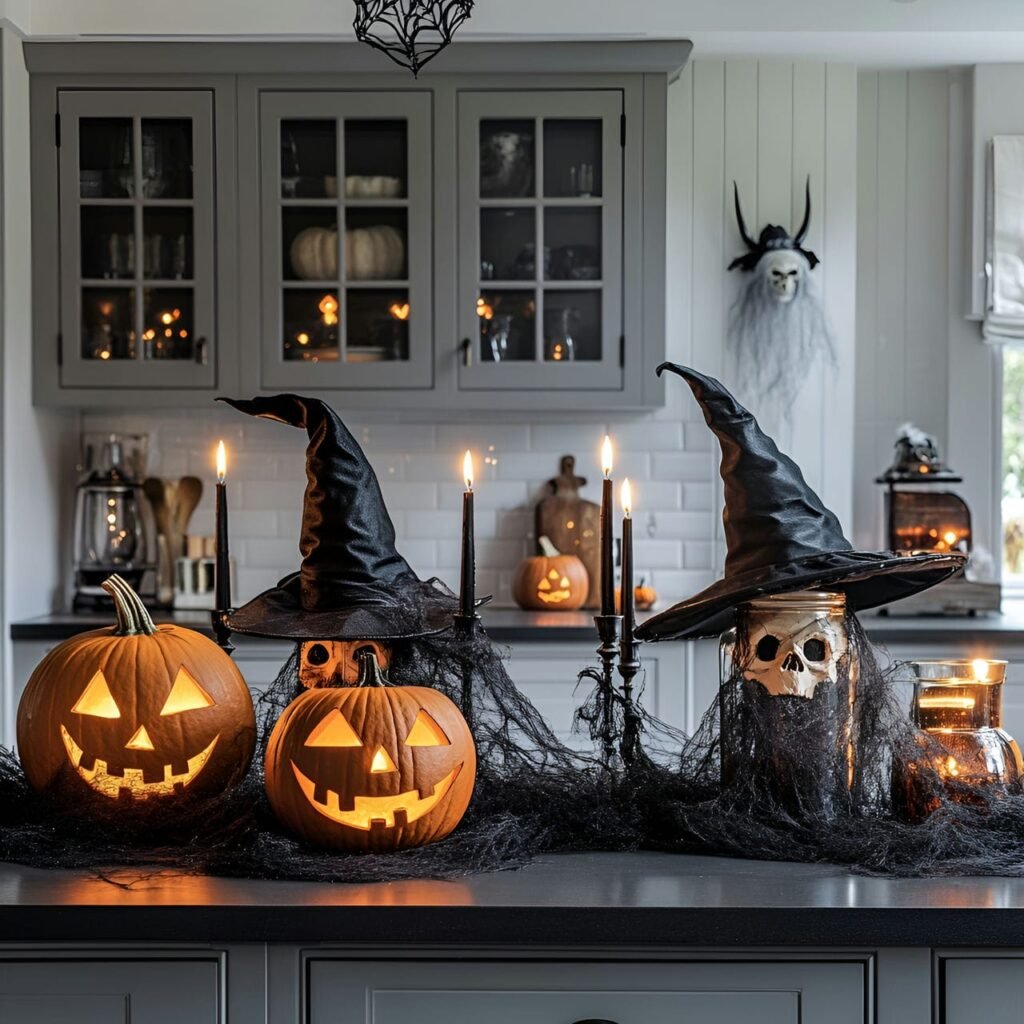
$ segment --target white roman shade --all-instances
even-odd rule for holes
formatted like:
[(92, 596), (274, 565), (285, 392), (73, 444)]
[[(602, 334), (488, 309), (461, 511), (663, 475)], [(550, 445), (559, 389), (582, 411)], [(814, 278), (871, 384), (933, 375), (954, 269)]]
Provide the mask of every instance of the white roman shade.
[(998, 135), (993, 137), (992, 143), (987, 234), (988, 264), (988, 290), (983, 335), (985, 341), (996, 344), (1024, 340), (1024, 135)]

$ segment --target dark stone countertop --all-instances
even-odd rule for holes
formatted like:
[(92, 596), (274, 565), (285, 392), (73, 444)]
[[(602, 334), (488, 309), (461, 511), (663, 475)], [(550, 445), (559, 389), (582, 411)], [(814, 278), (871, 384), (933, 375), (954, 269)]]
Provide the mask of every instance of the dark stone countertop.
[(360, 885), (249, 881), (127, 870), (110, 874), (117, 885), (80, 872), (50, 871), (0, 863), (0, 933), (25, 941), (194, 941), (356, 942), (360, 944), (550, 946), (1019, 946), (1024, 932), (1024, 880), (996, 878), (900, 880), (859, 877), (834, 866), (737, 860), (657, 853), (550, 855), (521, 870), (473, 875), (456, 881), (406, 881)]
[[(961, 644), (1024, 644), (1024, 601), (1004, 601), (1004, 611), (999, 615), (958, 616), (881, 616), (873, 611), (860, 617), (871, 638), (883, 644), (954, 642)], [(489, 635), (498, 643), (535, 642), (584, 642), (597, 645), (592, 612), (528, 612), (515, 609), (487, 607), (482, 610), (482, 618)], [(10, 632), (12, 640), (62, 640), (81, 632), (111, 624), (113, 615), (98, 613), (67, 613), (51, 614), (12, 623)], [(201, 611), (154, 612), (155, 621), (172, 621), (211, 635), (209, 613)]]

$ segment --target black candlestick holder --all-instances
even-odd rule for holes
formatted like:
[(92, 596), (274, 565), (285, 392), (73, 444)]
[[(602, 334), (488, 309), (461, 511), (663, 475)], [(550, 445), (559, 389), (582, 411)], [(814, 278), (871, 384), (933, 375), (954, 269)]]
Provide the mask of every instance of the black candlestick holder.
[[(464, 717), (471, 730), (473, 729), (474, 710), (472, 676), (472, 659), (465, 656), (462, 660), (461, 709)], [(454, 615), (454, 626), (456, 634), (464, 640), (471, 640), (480, 626), (481, 620), (478, 614), (467, 615), (460, 612)]]
[(232, 633), (228, 620), (232, 610), (214, 609), (211, 613), (212, 627), (216, 643), (229, 655), (236, 649), (230, 640)]
[(597, 653), (601, 661), (601, 668), (589, 667), (580, 672), (578, 678), (589, 678), (597, 684), (599, 705), (600, 733), (602, 748), (602, 764), (610, 771), (616, 763), (616, 732), (614, 708), (616, 698), (614, 676), (615, 663), (618, 658), (622, 616), (599, 614), (594, 619), (600, 642)]
[(623, 720), (623, 729), (620, 747), (620, 751), (624, 764), (628, 767), (634, 763), (639, 750), (640, 720), (633, 694), (633, 681), (641, 668), (639, 653), (640, 644), (634, 640), (621, 642), (618, 672), (622, 680)]

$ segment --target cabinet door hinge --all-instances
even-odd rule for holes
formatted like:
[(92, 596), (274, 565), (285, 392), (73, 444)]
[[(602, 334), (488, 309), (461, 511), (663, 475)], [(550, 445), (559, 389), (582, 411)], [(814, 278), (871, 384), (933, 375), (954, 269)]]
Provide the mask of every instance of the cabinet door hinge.
[(61, 116), (59, 111), (54, 114), (55, 134), (55, 146), (60, 149), (61, 145)]
[(620, 115), (620, 144), (624, 149), (626, 142), (626, 116), (624, 113)]
[(620, 335), (619, 360), (620, 368), (625, 367), (625, 339), (624, 335)]
[(58, 367), (63, 366), (63, 336), (61, 332), (58, 332), (57, 337), (57, 363)]

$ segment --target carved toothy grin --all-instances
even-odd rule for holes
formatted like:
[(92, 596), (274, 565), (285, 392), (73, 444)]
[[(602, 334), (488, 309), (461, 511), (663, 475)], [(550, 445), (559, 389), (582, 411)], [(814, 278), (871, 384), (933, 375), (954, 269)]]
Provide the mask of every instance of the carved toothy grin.
[(322, 815), (337, 823), (368, 832), (377, 824), (383, 827), (395, 827), (397, 814), (404, 813), (405, 823), (409, 824), (429, 813), (447, 794), (463, 767), (462, 762), (435, 785), (430, 795), (422, 797), (414, 790), (391, 796), (374, 797), (368, 796), (355, 796), (353, 810), (341, 810), (339, 793), (328, 789), (326, 802), (319, 802), (315, 796), (315, 783), (300, 771), (293, 761), (291, 765), (299, 786), (309, 803)]
[(549, 591), (538, 591), (537, 595), (540, 600), (547, 604), (557, 604), (562, 603), (570, 599), (571, 595), (570, 590), (559, 590)]
[(165, 796), (173, 794), (177, 788), (189, 786), (207, 763), (219, 739), (219, 733), (205, 749), (188, 760), (186, 772), (174, 774), (170, 763), (163, 766), (164, 779), (152, 782), (145, 782), (143, 769), (127, 767), (119, 774), (110, 770), (106, 761), (97, 758), (91, 769), (82, 768), (81, 764), (84, 754), (62, 723), (61, 734), (68, 757), (78, 774), (91, 788), (105, 796), (116, 800), (123, 791), (135, 798), (146, 799), (151, 796)]

